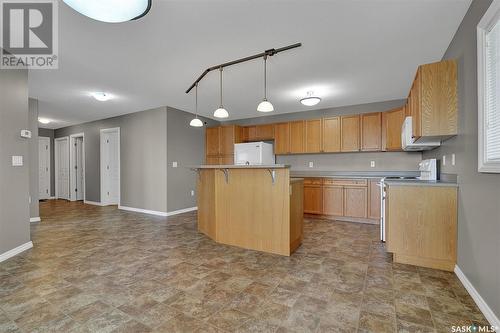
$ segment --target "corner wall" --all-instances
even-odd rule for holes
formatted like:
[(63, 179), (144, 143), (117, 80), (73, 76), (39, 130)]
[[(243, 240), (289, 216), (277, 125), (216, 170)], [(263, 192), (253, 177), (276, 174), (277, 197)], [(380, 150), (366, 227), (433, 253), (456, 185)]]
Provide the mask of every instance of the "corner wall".
[(30, 203), (30, 218), (35, 218), (39, 217), (39, 154), (38, 131), (38, 100), (29, 98), (29, 110), (28, 119), (29, 129), (32, 133), (32, 137), (29, 141), (29, 155), (28, 159), (29, 167), (29, 181)]

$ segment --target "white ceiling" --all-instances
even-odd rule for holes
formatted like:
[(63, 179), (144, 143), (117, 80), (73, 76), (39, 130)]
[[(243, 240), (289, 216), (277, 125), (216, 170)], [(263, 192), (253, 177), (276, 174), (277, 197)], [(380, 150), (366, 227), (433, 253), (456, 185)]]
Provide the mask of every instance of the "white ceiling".
[[(75, 12), (61, 2), (59, 9), (59, 70), (31, 70), (29, 76), (30, 97), (39, 99), (39, 116), (55, 120), (47, 128), (55, 128), (166, 105), (194, 112), (194, 95), (183, 93), (205, 68), (227, 61), (302, 41), (303, 47), (279, 54), (268, 61), (269, 100), (276, 106), (274, 114), (308, 110), (298, 102), (309, 90), (313, 90), (324, 100), (315, 108), (322, 108), (406, 98), (416, 67), (421, 64), (440, 60), (467, 10), (472, 0), (261, 0), (154, 0), (151, 12), (141, 20), (119, 24), (107, 24), (91, 20)], [(224, 104), (230, 115), (229, 120), (260, 116), (255, 107), (262, 98), (262, 61), (256, 60), (228, 68), (224, 72)], [(218, 104), (218, 72), (211, 72), (199, 85), (200, 114), (210, 117)], [(90, 91), (104, 91), (116, 97), (109, 102), (98, 102), (89, 96)]]

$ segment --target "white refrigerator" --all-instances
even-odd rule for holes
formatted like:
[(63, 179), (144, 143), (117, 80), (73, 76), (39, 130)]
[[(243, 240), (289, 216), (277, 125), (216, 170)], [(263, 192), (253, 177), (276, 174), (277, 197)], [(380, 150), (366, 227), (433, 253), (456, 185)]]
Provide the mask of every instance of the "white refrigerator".
[(273, 153), (273, 145), (269, 143), (261, 142), (251, 142), (247, 143), (240, 143), (234, 145), (234, 165), (270, 165), (275, 164), (275, 156)]

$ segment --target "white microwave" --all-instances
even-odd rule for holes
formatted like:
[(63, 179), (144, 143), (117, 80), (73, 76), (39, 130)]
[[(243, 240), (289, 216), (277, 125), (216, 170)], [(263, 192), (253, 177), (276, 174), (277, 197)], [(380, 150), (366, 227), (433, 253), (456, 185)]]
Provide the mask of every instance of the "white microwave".
[(412, 117), (408, 115), (405, 119), (402, 126), (402, 130), (401, 134), (402, 138), (402, 149), (405, 151), (417, 151), (430, 150), (440, 146), (442, 141), (433, 139), (422, 142), (415, 142), (413, 135)]

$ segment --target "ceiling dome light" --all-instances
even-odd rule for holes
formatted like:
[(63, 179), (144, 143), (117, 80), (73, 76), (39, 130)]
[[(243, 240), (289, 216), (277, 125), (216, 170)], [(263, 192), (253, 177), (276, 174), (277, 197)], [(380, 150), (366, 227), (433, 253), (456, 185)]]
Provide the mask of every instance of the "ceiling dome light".
[(267, 53), (264, 57), (264, 98), (262, 102), (257, 106), (257, 111), (262, 112), (270, 112), (274, 111), (274, 108), (272, 104), (267, 99)]
[(190, 126), (195, 127), (203, 127), (203, 123), (198, 117), (198, 93), (197, 95), (198, 87), (198, 83), (196, 83), (195, 90), (195, 107), (196, 117), (191, 120), (190, 122)]
[(112, 97), (112, 96), (104, 92), (92, 92), (91, 95), (93, 97), (97, 100), (102, 102), (110, 100)]
[(52, 121), (51, 120), (46, 118), (40, 118), (42, 117), (38, 118), (38, 122), (40, 122), (42, 124), (48, 124)]
[(321, 100), (321, 98), (313, 95), (315, 94), (311, 91), (310, 90), (307, 94), (307, 97), (303, 98), (300, 100), (301, 104), (305, 105), (306, 106), (313, 106), (318, 104)]
[(95, 20), (110, 23), (118, 23), (138, 19), (146, 15), (149, 11), (151, 7), (151, 0), (63, 0), (66, 4), (79, 13)]
[(214, 111), (214, 117), (219, 118), (227, 118), (229, 117), (229, 113), (228, 112), (223, 106), (223, 97), (222, 90), (223, 86), (222, 84), (223, 80), (222, 75), (223, 69), (221, 66), (219, 70), (220, 72), (220, 104), (219, 108)]

